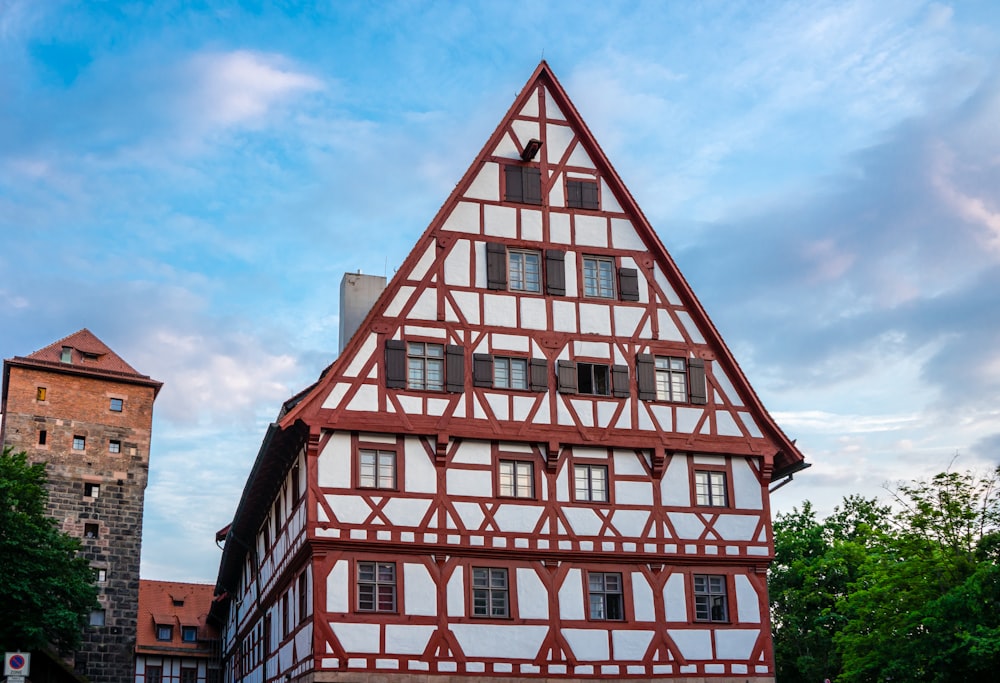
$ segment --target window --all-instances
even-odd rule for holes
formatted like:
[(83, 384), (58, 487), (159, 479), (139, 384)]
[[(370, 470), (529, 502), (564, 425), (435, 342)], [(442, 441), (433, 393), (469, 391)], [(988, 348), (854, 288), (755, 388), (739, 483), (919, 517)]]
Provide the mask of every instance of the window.
[(608, 467), (601, 465), (574, 465), (575, 499), (579, 501), (608, 502)]
[(172, 640), (172, 636), (173, 626), (165, 624), (156, 624), (156, 637), (158, 641), (168, 641)]
[(725, 576), (715, 575), (697, 575), (693, 576), (695, 604), (695, 621), (728, 622), (728, 615), (726, 581)]
[(304, 621), (308, 613), (308, 594), (307, 577), (304, 572), (298, 577), (298, 608), (300, 621)]
[(372, 612), (396, 612), (396, 564), (391, 562), (359, 562), (357, 566), (358, 602), (358, 610)]
[(89, 497), (95, 498), (99, 497), (100, 491), (100, 485), (95, 483), (84, 483), (84, 496)]
[(299, 465), (297, 464), (292, 468), (291, 475), (291, 483), (292, 499), (293, 505), (298, 503), (301, 498), (300, 471)]
[(620, 573), (590, 572), (588, 581), (589, 603), (589, 614), (591, 620), (624, 620), (622, 578)]
[(612, 259), (606, 258), (584, 256), (583, 264), (584, 295), (590, 297), (614, 298), (614, 264)]
[(511, 249), (508, 253), (508, 286), (511, 291), (541, 292), (541, 259), (540, 252)]
[(656, 399), (675, 402), (686, 402), (688, 397), (687, 388), (687, 377), (686, 364), (684, 358), (664, 357), (655, 357)]
[(197, 634), (198, 630), (196, 626), (182, 626), (181, 633), (183, 642), (197, 642)]
[(189, 667), (182, 667), (180, 673), (180, 683), (197, 683), (197, 668)]
[(569, 179), (567, 182), (567, 188), (566, 207), (575, 208), (591, 209), (595, 210), (599, 209), (598, 189), (598, 185), (597, 181)]
[(274, 502), (273, 509), (273, 514), (275, 526), (276, 536), (280, 527), (280, 520), (283, 519), (280, 490)]
[(145, 683), (162, 683), (162, 667), (157, 665), (157, 666), (146, 665), (145, 674)]
[(505, 201), (540, 205), (542, 201), (540, 169), (535, 167), (508, 165), (504, 167), (505, 173)]
[(396, 470), (395, 453), (391, 451), (360, 449), (359, 454), (359, 486), (366, 488), (396, 489)]
[(104, 568), (95, 568), (95, 581), (98, 583), (105, 583), (107, 579), (107, 570)]
[(88, 523), (84, 525), (84, 538), (89, 539), (97, 539), (99, 536), (99, 525), (94, 523)]
[(123, 399), (119, 398), (110, 398), (110, 410), (113, 412), (123, 412)]
[(38, 437), (38, 445), (46, 445), (47, 441), (47, 430), (40, 430)]
[(105, 609), (95, 609), (90, 612), (89, 619), (89, 626), (105, 626)]
[(523, 358), (515, 358), (495, 357), (493, 361), (494, 376), (493, 383), (494, 388), (528, 390), (528, 360)]
[(499, 495), (504, 497), (527, 498), (534, 498), (534, 487), (533, 466), (531, 462), (506, 460), (500, 460), (499, 465)]
[(282, 615), (282, 637), (286, 637), (289, 633), (290, 614), (289, 613), (289, 596), (287, 591), (282, 597), (281, 613)]
[(84, 436), (78, 435), (74, 435), (73, 440), (73, 450), (84, 450), (85, 448), (86, 440)]
[(727, 506), (726, 483), (726, 476), (724, 472), (712, 471), (694, 471), (695, 483), (696, 505), (723, 507)]
[(36, 392), (36, 401), (45, 401), (47, 396), (47, 387), (37, 387)]
[(504, 618), (509, 616), (509, 593), (507, 569), (501, 568), (472, 568), (472, 615), (476, 617), (485, 617)]
[(62, 346), (60, 360), (63, 363), (72, 363), (72, 347), (66, 346)]
[(444, 347), (440, 344), (417, 342), (409, 342), (407, 348), (408, 388), (439, 391), (443, 390), (444, 376)]
[(109, 449), (108, 449), (110, 453), (121, 453), (121, 444), (120, 440), (109, 440)]
[(584, 394), (601, 395), (607, 396), (611, 394), (610, 369), (608, 365), (577, 362), (577, 381), (578, 393)]

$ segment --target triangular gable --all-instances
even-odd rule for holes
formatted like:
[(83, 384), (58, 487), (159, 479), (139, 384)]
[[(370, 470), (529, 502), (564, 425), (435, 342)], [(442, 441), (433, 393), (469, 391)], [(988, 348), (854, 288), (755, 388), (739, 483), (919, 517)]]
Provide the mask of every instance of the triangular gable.
[[(796, 466), (803, 458), (765, 410), (732, 355), (665, 248), (546, 63), (542, 62), (393, 278), (344, 351), (308, 395), (281, 419), (282, 428), (302, 420), (316, 427), (385, 428), (427, 434), (483, 436), (508, 434), (516, 424), (524, 435), (544, 424), (550, 441), (585, 443), (596, 438), (594, 430), (646, 438), (651, 447), (697, 451), (712, 439), (732, 442), (731, 452), (762, 456), (780, 472)], [(579, 358), (601, 358), (635, 378), (637, 357), (664, 349), (697, 367), (708, 366), (704, 405), (675, 405), (634, 400), (581, 398), (555, 392), (509, 396), (474, 387), (469, 375), (450, 393), (386, 391), (392, 369), (383, 350), (392, 344), (400, 348), (411, 338), (456, 351), (455, 366), (472, 372), (474, 356), (513, 354), (546, 360), (550, 378), (560, 362), (572, 363)], [(492, 285), (488, 262), (493, 247), (508, 251), (526, 249), (567, 261), (563, 296), (515, 296)], [(580, 297), (584, 255), (614, 261), (622, 279), (628, 270), (636, 292), (626, 303)], [(533, 159), (523, 159), (533, 140), (542, 144)], [(579, 205), (580, 189), (594, 205)]]

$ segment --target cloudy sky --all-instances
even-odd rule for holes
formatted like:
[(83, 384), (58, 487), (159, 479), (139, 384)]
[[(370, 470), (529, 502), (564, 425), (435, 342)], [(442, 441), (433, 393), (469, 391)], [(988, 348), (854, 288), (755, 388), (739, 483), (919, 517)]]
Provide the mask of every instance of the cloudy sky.
[(778, 511), (810, 499), (825, 513), (846, 494), (879, 495), (884, 484), (955, 467), (987, 468), (1000, 460), (1000, 2), (899, 0), (782, 2), (330, 2), (326, 3), (130, 2), (72, 3), (0, 0), (0, 357), (26, 355), (85, 326), (140, 371), (164, 382), (156, 409), (141, 572), (145, 578), (214, 582), (219, 556), (213, 533), (229, 522), (264, 432), (283, 400), (311, 382), (336, 355), (339, 281), (346, 270), (391, 275), (481, 147), (541, 58), (547, 60), (689, 281), (769, 409), (814, 465), (773, 496)]

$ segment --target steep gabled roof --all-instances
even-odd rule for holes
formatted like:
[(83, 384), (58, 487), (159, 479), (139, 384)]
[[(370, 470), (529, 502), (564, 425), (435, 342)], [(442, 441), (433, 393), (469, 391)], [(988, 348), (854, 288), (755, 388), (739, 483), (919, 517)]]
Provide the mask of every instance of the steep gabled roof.
[[(214, 586), (206, 584), (145, 580), (140, 580), (139, 587), (136, 652), (164, 654), (168, 650), (175, 650), (189, 656), (199, 650), (212, 650), (195, 642), (183, 642), (181, 629), (186, 626), (198, 628), (198, 641), (210, 641), (218, 635), (215, 627), (205, 623), (213, 601)], [(171, 640), (167, 641), (157, 639), (157, 626), (172, 626)]]

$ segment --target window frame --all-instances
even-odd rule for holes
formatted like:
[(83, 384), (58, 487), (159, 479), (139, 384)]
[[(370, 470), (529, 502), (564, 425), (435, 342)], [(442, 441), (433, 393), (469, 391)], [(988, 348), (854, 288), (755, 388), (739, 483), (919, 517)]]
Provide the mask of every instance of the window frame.
[(188, 667), (182, 666), (180, 670), (179, 683), (197, 683), (198, 679), (198, 669), (195, 667)]
[[(683, 357), (664, 355), (655, 355), (654, 360), (654, 375), (656, 399), (654, 400), (673, 403), (688, 403), (690, 395), (687, 358)], [(675, 397), (675, 382), (678, 377), (683, 382), (679, 395)], [(661, 392), (661, 385), (665, 386), (666, 392)], [(666, 367), (661, 367), (661, 363), (665, 363)], [(679, 363), (679, 368), (672, 366)], [(661, 378), (666, 378), (662, 383)]]
[(97, 523), (85, 523), (84, 526), (83, 538), (87, 540), (98, 540), (100, 537), (100, 525)]
[[(168, 642), (173, 640), (173, 625), (167, 624), (155, 624), (155, 630), (156, 640), (162, 642)], [(167, 637), (163, 637), (165, 633)]]
[[(614, 300), (617, 294), (617, 289), (615, 281), (617, 273), (617, 266), (615, 258), (610, 256), (582, 255), (580, 265), (580, 279), (581, 293), (583, 298)], [(588, 277), (587, 270), (589, 261), (593, 263), (596, 270), (595, 275)], [(606, 282), (601, 281), (605, 279), (601, 274), (602, 264), (608, 268)], [(588, 284), (588, 279), (593, 280), (595, 288), (590, 290)]]
[[(577, 371), (577, 394), (587, 396), (602, 396), (609, 397), (613, 395), (613, 386), (612, 367), (611, 363), (585, 361), (576, 361)], [(603, 374), (604, 392), (597, 392), (599, 374)], [(584, 390), (589, 384), (590, 391)]]
[(102, 627), (106, 626), (106, 609), (102, 607), (91, 609), (88, 619), (88, 627)]
[(86, 450), (86, 435), (73, 435), (72, 440), (72, 450), (77, 451), (82, 451)]
[[(374, 614), (400, 614), (399, 597), (401, 593), (400, 586), (400, 577), (396, 562), (379, 560), (358, 560), (354, 563), (355, 611), (359, 613)], [(371, 608), (362, 607), (362, 587), (372, 587)], [(391, 609), (381, 607), (381, 602), (383, 597), (379, 588), (383, 587), (387, 588), (392, 604)], [(382, 567), (392, 567), (392, 579), (382, 579), (379, 572)], [(362, 570), (368, 565), (372, 566), (372, 579), (362, 579)]]
[[(541, 250), (516, 247), (510, 247), (506, 249), (507, 273), (507, 287), (508, 291), (526, 294), (542, 294), (544, 283), (543, 258)], [(535, 261), (534, 288), (527, 286), (530, 282), (527, 257), (533, 257)], [(515, 278), (515, 255), (521, 259), (520, 265), (517, 269), (518, 278)]]
[[(526, 357), (512, 356), (492, 356), (493, 374), (493, 381), (492, 388), (499, 389), (517, 391), (531, 391), (531, 359)], [(522, 367), (521, 379), (522, 381), (522, 386), (513, 386), (514, 370), (515, 363)], [(498, 367), (506, 366), (506, 385), (498, 384)]]
[[(197, 626), (181, 625), (181, 641), (189, 643), (193, 642), (197, 642), (198, 628)], [(193, 635), (189, 639), (188, 635)]]
[[(524, 500), (536, 500), (537, 485), (534, 461), (521, 458), (500, 456), (497, 460), (496, 479), (496, 498)], [(527, 468), (528, 491), (522, 496), (518, 482), (522, 475), (519, 470), (523, 468)], [(504, 480), (505, 476), (511, 477), (510, 492), (504, 492)], [(505, 464), (512, 468), (510, 474), (505, 474), (504, 469)]]
[[(585, 590), (587, 598), (587, 607), (588, 621), (599, 621), (603, 622), (610, 621), (620, 622), (626, 620), (625, 599), (626, 592), (625, 585), (625, 578), (622, 572), (606, 571), (593, 571), (587, 570), (585, 574)], [(594, 609), (594, 596), (600, 596), (604, 599), (600, 602), (605, 616), (595, 616)], [(617, 596), (617, 616), (609, 616), (612, 610), (610, 606), (613, 601), (609, 601), (609, 596)], [(617, 590), (609, 589), (607, 583), (608, 577), (616, 577), (618, 584)], [(601, 590), (594, 590), (593, 578), (601, 578)]]
[(108, 445), (108, 453), (119, 454), (121, 453), (121, 441), (116, 439), (110, 439)]
[[(691, 574), (691, 587), (694, 622), (701, 623), (731, 623), (729, 599), (730, 592), (729, 575), (723, 574), (696, 574)], [(723, 613), (720, 617), (716, 617), (713, 599), (721, 596)], [(716, 586), (721, 586), (721, 592), (713, 589), (713, 579)], [(699, 582), (703, 582), (702, 590), (699, 590)], [(699, 616), (700, 613), (708, 616)]]
[[(574, 459), (572, 463), (573, 483), (573, 502), (601, 504), (612, 504), (611, 468), (609, 463), (597, 463)], [(604, 499), (594, 499), (594, 481), (593, 472), (603, 470), (604, 484)], [(579, 476), (578, 470), (586, 470), (586, 481), (586, 497), (582, 497), (578, 494), (582, 489), (578, 486)]]
[(124, 406), (124, 398), (111, 397), (109, 405), (109, 411), (119, 413), (123, 412)]
[(100, 497), (100, 484), (92, 482), (84, 482), (84, 497), (96, 498), (95, 499)]
[[(438, 342), (414, 341), (408, 340), (405, 347), (406, 359), (406, 388), (410, 390), (442, 392), (445, 390), (446, 378), (446, 363), (445, 344)], [(433, 362), (439, 369), (439, 376), (433, 384), (429, 381), (428, 362)], [(440, 350), (440, 355), (430, 355), (426, 352), (432, 347)], [(421, 365), (419, 371), (414, 370), (416, 361), (420, 361)], [(417, 346), (422, 347), (420, 351), (416, 352)], [(419, 374), (419, 381), (415, 381), (417, 374)]]
[[(512, 598), (515, 594), (511, 581), (512, 572), (508, 567), (486, 566), (469, 566), (468, 571), (468, 581), (469, 589), (468, 593), (469, 605), (468, 615), (476, 619), (501, 619), (506, 620), (514, 618), (514, 611)], [(494, 614), (494, 608), (495, 595), (503, 595), (503, 614)], [(477, 612), (477, 600), (479, 596), (485, 597), (485, 613)], [(504, 586), (493, 586), (493, 576), (500, 576), (502, 572)], [(476, 584), (479, 579), (477, 572), (486, 572), (486, 580), (485, 585)]]
[[(700, 507), (723, 508), (731, 507), (732, 495), (729, 485), (731, 478), (726, 467), (717, 465), (707, 465), (695, 462), (692, 466), (691, 479), (693, 505)], [(713, 492), (713, 479), (721, 478), (721, 502), (716, 502), (715, 496)], [(699, 493), (699, 489), (707, 485), (704, 497)], [(699, 480), (701, 474), (706, 480), (703, 485)]]
[[(388, 490), (393, 491), (398, 490), (398, 483), (400, 479), (399, 464), (399, 454), (395, 445), (362, 443), (359, 442), (355, 448), (356, 478), (356, 485), (358, 489), (373, 490)], [(391, 483), (386, 485), (381, 480), (381, 465), (380, 460), (382, 455), (391, 456)], [(375, 453), (374, 472), (370, 475), (373, 479), (373, 483), (369, 484), (365, 483), (366, 475), (364, 468), (363, 458), (365, 453)]]
[[(163, 678), (162, 665), (155, 665), (145, 664), (143, 683), (163, 683)], [(155, 671), (155, 677), (152, 675)]]

